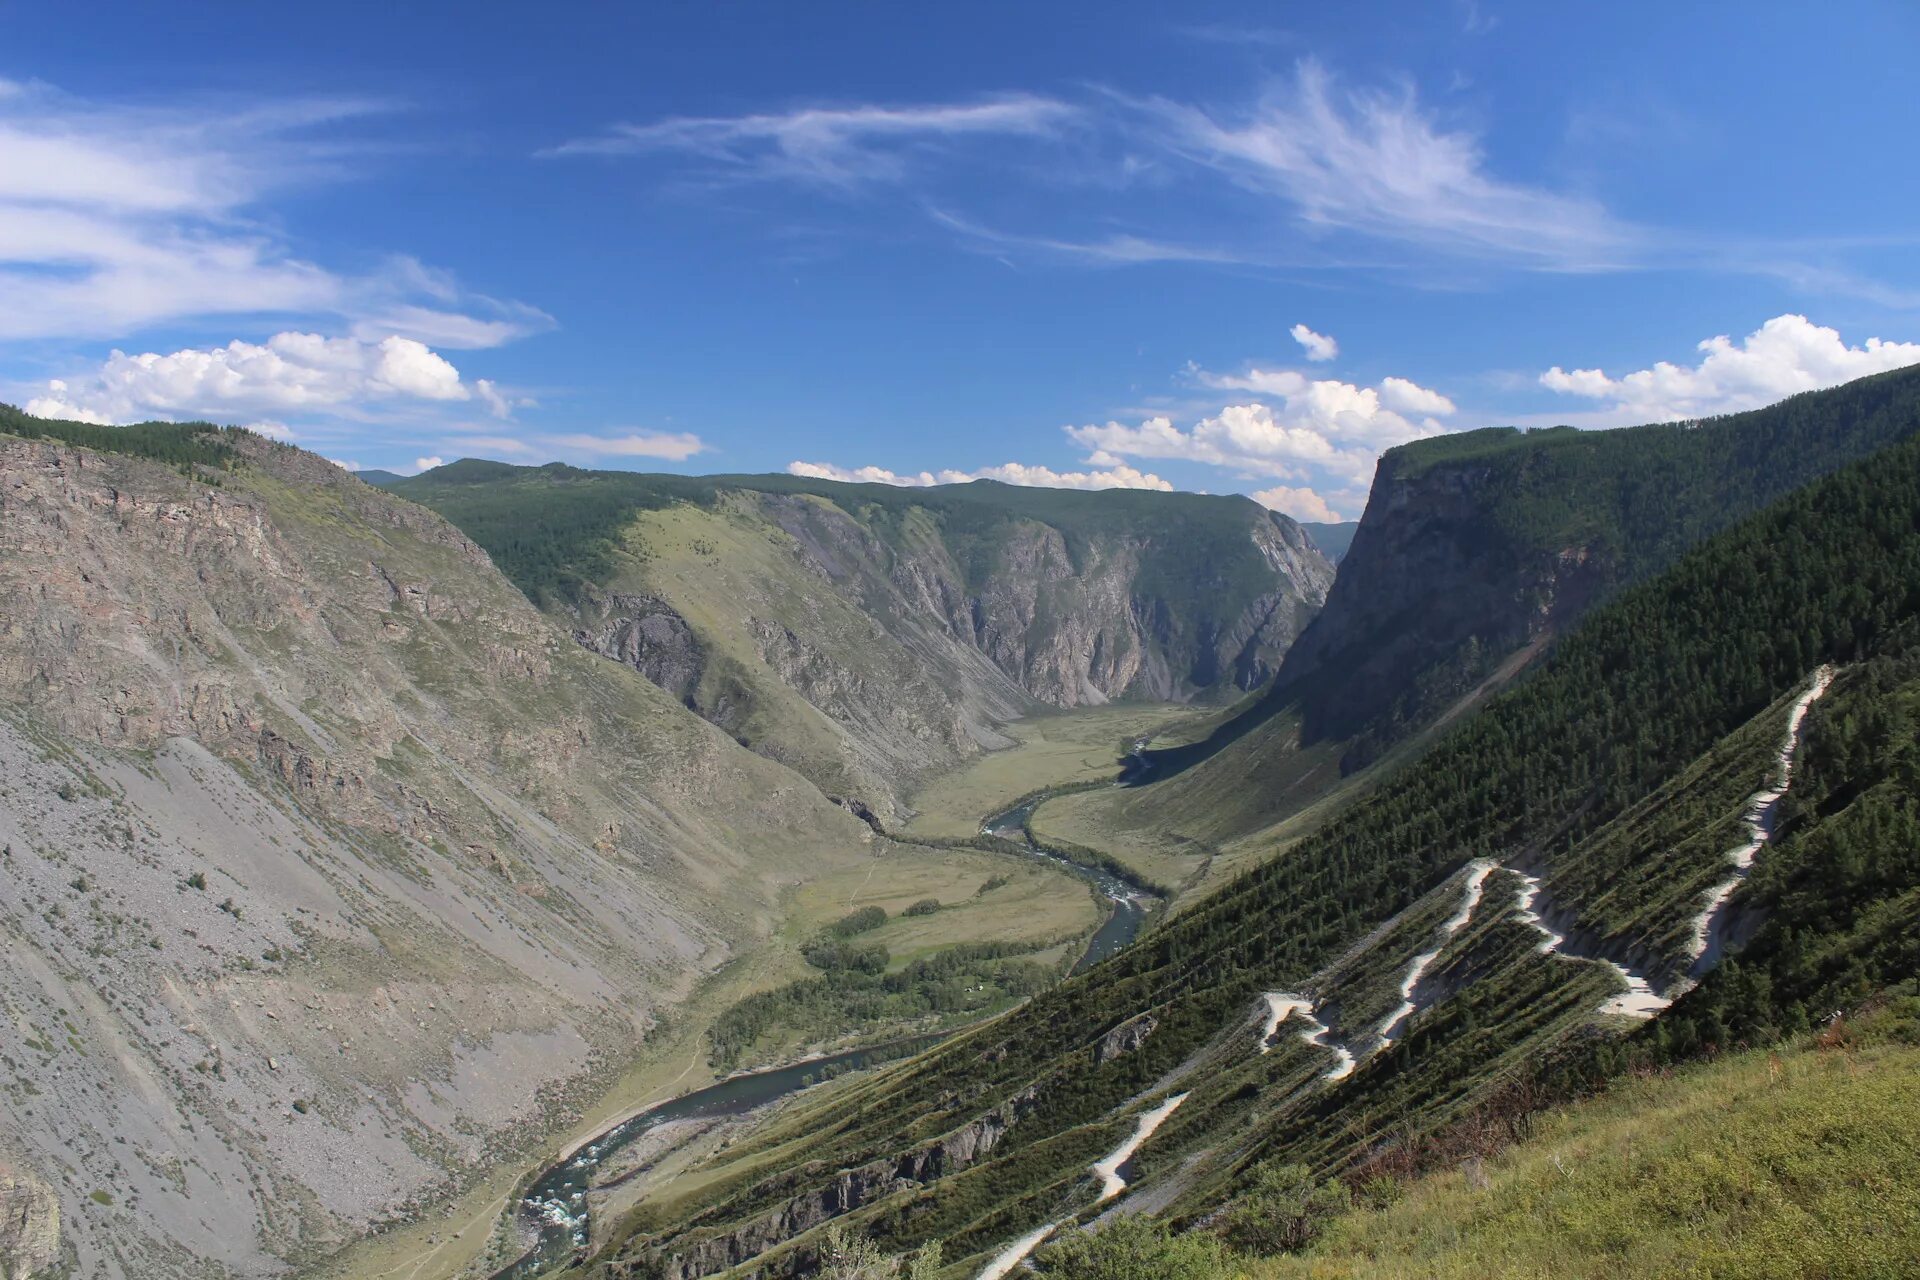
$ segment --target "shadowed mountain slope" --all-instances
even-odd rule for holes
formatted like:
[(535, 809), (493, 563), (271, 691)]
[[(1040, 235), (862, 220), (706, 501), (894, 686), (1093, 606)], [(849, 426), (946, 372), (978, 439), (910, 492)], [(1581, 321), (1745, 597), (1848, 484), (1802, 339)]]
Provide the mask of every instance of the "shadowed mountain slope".
[(1213, 842), (1245, 835), (1286, 816), (1415, 735), (1447, 721), (1527, 667), (1592, 606), (1671, 563), (1689, 548), (1790, 491), (1920, 430), (1920, 369), (1906, 369), (1795, 397), (1765, 409), (1708, 421), (1601, 431), (1492, 429), (1430, 439), (1391, 450), (1382, 457), (1366, 511), (1325, 605), (1286, 656), (1268, 693), (1200, 744), (1152, 753), (1154, 786), (1114, 800), (1111, 825), (1179, 831)]

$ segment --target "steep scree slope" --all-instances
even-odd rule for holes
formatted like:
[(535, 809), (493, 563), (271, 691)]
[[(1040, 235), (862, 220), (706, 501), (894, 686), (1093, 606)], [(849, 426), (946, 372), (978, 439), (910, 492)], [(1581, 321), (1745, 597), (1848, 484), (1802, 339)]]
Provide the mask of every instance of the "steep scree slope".
[(0, 433), (0, 930), (9, 940), (0, 958), (0, 1150), (28, 1224), (46, 1224), (32, 1188), (57, 1194), (60, 1248), (82, 1275), (267, 1275), (342, 1243), (572, 1114), (630, 1055), (658, 1008), (766, 927), (783, 887), (861, 856), (873, 834), (790, 771), (745, 751), (636, 674), (586, 653), (495, 571), (485, 553), (435, 514), (367, 487), (321, 459), (238, 432), (169, 427), (99, 437), (121, 454)]

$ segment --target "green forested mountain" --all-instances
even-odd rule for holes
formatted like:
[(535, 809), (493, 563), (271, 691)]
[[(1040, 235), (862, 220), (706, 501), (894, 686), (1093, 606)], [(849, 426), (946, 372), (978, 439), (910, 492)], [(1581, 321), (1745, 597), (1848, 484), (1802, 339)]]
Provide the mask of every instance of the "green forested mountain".
[(918, 780), (1006, 740), (998, 726), (1029, 712), (1127, 699), (1226, 700), (1266, 680), (1325, 595), (1333, 570), (1296, 523), (1243, 498), (1155, 492), (1042, 490), (987, 482), (917, 489), (773, 476), (689, 477), (510, 466), (467, 459), (391, 486), (460, 525), (534, 599), (571, 624), (584, 645), (631, 665), (754, 749), (798, 768), (828, 793), (896, 821)]
[(1358, 739), (1359, 758), (1368, 759), (1468, 690), (1528, 639), (1563, 628), (1592, 602), (1665, 566), (1709, 535), (1786, 493), (1920, 429), (1920, 370), (1911, 368), (1793, 397), (1765, 409), (1703, 422), (1653, 425), (1614, 431), (1479, 431), (1424, 440), (1384, 455), (1364, 520), (1325, 615), (1287, 658), (1274, 696), (1299, 702), (1307, 738)]
[[(1094, 1202), (1087, 1164), (1129, 1131), (1139, 1110), (1177, 1095), (1182, 1103), (1135, 1160), (1128, 1190), (1167, 1216), (1204, 1221), (1276, 1161), (1307, 1164), (1315, 1177), (1360, 1167), (1384, 1146), (1444, 1129), (1516, 1075), (1588, 1084), (1636, 1055), (1670, 1056), (1783, 1034), (1915, 979), (1910, 921), (1920, 888), (1914, 792), (1915, 623), (1920, 616), (1920, 442), (1881, 451), (1731, 527), (1591, 612), (1538, 670), (1329, 823), (1108, 962), (903, 1067), (800, 1106), (715, 1162), (696, 1191), (652, 1201), (627, 1223), (597, 1265), (609, 1275), (699, 1275), (757, 1256), (773, 1272), (807, 1264), (813, 1225), (842, 1216), (890, 1249), (938, 1237), (967, 1267), (1036, 1224), (1086, 1215)], [(1804, 767), (1741, 904), (1765, 938), (1716, 969), (1628, 1042), (1588, 1030), (1617, 979), (1591, 955), (1634, 960), (1631, 939), (1665, 937), (1688, 904), (1643, 907), (1613, 922), (1616, 950), (1585, 934), (1551, 956), (1519, 913), (1520, 869), (1540, 869), (1550, 889), (1581, 884), (1585, 861), (1602, 857), (1619, 877), (1656, 873), (1675, 853), (1635, 806), (1665, 787), (1678, 803), (1735, 813), (1773, 767), (1746, 743), (1780, 736), (1791, 696), (1826, 662), (1841, 673), (1805, 724)], [(1328, 1050), (1289, 1035), (1258, 1052), (1261, 992), (1306, 992), (1333, 1040), (1361, 1054), (1357, 1071), (1330, 1081)], [(1377, 1013), (1410, 960), (1439, 937), (1439, 952), (1413, 962), (1422, 1007), (1375, 1054)], [(1706, 849), (1692, 872), (1711, 882), (1720, 856)], [(1535, 456), (1508, 442), (1488, 462)], [(1878, 396), (1896, 380), (1848, 389)]]
[(1597, 602), (1657, 571), (1716, 531), (1807, 482), (1920, 430), (1920, 369), (1907, 369), (1791, 398), (1768, 408), (1718, 419), (1608, 431), (1491, 429), (1435, 438), (1388, 451), (1381, 461), (1367, 511), (1323, 609), (1290, 650), (1267, 694), (1201, 742), (1155, 753), (1157, 787), (1114, 802), (1112, 825), (1150, 826), (1209, 840), (1234, 839), (1287, 815), (1417, 733), (1460, 713), (1529, 664)]

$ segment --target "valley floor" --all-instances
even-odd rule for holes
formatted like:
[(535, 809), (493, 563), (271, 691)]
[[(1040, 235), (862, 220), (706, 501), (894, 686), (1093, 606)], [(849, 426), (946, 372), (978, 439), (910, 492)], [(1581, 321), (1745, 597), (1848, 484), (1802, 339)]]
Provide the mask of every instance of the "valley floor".
[[(665, 1033), (651, 1040), (611, 1090), (537, 1160), (497, 1170), (437, 1215), (362, 1242), (310, 1273), (314, 1280), (444, 1280), (479, 1273), (513, 1255), (500, 1224), (527, 1172), (639, 1110), (714, 1082), (719, 1076), (709, 1061), (709, 1032), (716, 1018), (741, 999), (814, 974), (799, 955), (802, 944), (851, 911), (878, 906), (891, 918), (863, 939), (887, 946), (893, 970), (957, 944), (1062, 940), (1032, 957), (1039, 962), (1063, 961), (1078, 953), (1107, 910), (1081, 881), (1037, 862), (965, 848), (938, 848), (876, 839), (868, 859), (796, 886), (787, 896), (785, 914), (766, 943), (719, 970), (677, 1009)], [(1095, 707), (1018, 721), (1009, 729), (1020, 745), (977, 758), (964, 768), (934, 781), (915, 798), (920, 811), (903, 836), (972, 837), (987, 814), (1034, 789), (1112, 778), (1127, 742), (1180, 730), (1208, 713), (1180, 704)], [(606, 1220), (677, 1173), (696, 1149), (720, 1137), (709, 1135), (625, 1186), (604, 1208)], [(759, 1044), (747, 1068), (840, 1046), (789, 1040)], [(937, 913), (908, 917), (904, 908), (931, 897), (943, 905)]]
[(984, 817), (1037, 790), (1114, 779), (1128, 745), (1146, 737), (1159, 743), (1186, 738), (1220, 712), (1181, 704), (1127, 704), (1077, 709), (1028, 717), (1001, 727), (1018, 745), (975, 757), (969, 763), (922, 786), (910, 799), (915, 812), (902, 833), (907, 837), (948, 838), (975, 836)]

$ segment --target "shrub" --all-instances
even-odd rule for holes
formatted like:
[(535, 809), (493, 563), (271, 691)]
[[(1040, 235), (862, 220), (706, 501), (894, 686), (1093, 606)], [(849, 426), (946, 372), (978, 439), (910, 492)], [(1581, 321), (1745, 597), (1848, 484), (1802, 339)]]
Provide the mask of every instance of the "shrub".
[(927, 898), (916, 902), (907, 908), (903, 914), (909, 917), (918, 917), (931, 915), (936, 913), (940, 910), (942, 905), (937, 899)]
[(826, 1280), (933, 1280), (942, 1263), (942, 1247), (937, 1241), (927, 1243), (910, 1255), (889, 1255), (864, 1236), (846, 1233), (837, 1223), (827, 1228), (820, 1275)]
[(1261, 1254), (1291, 1253), (1304, 1249), (1317, 1238), (1326, 1221), (1351, 1207), (1351, 1195), (1339, 1180), (1316, 1181), (1307, 1167), (1300, 1164), (1269, 1165), (1262, 1167), (1252, 1187), (1228, 1213), (1225, 1224), (1226, 1237), (1240, 1250)]
[(1229, 1256), (1217, 1237), (1198, 1233), (1171, 1236), (1164, 1225), (1144, 1216), (1134, 1215), (1119, 1218), (1095, 1232), (1077, 1232), (1063, 1237), (1037, 1254), (1034, 1266), (1040, 1275), (1068, 1280), (1217, 1280), (1228, 1273)]
[(884, 909), (877, 906), (870, 906), (855, 911), (830, 926), (827, 932), (838, 938), (849, 938), (879, 927), (885, 923), (888, 917)]

